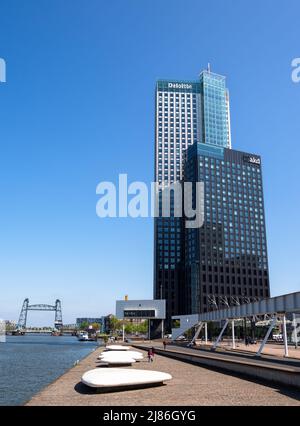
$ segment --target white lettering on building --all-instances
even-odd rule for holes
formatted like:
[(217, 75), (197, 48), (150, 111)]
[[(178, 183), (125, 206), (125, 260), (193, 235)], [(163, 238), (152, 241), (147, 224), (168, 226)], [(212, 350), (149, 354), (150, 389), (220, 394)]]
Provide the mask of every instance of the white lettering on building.
[(255, 157), (251, 156), (249, 157), (249, 161), (250, 163), (259, 164), (260, 166), (261, 162), (260, 158)]
[(170, 88), (177, 89), (192, 89), (192, 84), (182, 83), (168, 83), (168, 87)]

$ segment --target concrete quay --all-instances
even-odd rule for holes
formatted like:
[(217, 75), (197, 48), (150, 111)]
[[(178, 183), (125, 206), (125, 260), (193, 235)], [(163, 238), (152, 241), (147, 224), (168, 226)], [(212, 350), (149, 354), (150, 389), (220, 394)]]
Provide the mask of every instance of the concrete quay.
[(220, 371), (214, 371), (207, 368), (157, 354), (156, 352), (153, 363), (148, 363), (147, 358), (140, 362), (135, 363), (131, 368), (163, 371), (171, 374), (174, 378), (162, 386), (157, 387), (105, 393), (100, 393), (81, 384), (80, 380), (83, 373), (100, 365), (97, 358), (103, 348), (100, 348), (93, 352), (64, 374), (33, 397), (27, 402), (26, 406), (145, 406), (149, 405), (160, 406), (182, 406), (186, 405), (201, 406), (209, 405), (220, 406), (259, 406), (277, 405), (286, 406), (300, 406), (300, 390), (258, 380), (252, 380), (226, 374)]

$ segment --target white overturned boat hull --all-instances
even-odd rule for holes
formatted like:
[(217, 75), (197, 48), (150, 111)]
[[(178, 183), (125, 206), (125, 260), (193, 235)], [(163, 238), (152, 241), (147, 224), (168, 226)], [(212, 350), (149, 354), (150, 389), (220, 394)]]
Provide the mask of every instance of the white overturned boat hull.
[(131, 349), (129, 346), (115, 345), (109, 345), (104, 348), (108, 351), (127, 351)]
[(140, 360), (142, 360), (144, 358), (142, 353), (135, 351), (123, 351), (125, 352), (119, 351), (106, 351), (108, 352), (103, 352), (103, 353), (99, 355), (98, 359), (101, 359), (105, 358), (110, 359), (126, 357), (127, 358), (132, 358), (137, 361)]
[(137, 361), (133, 359), (102, 359), (101, 358), (100, 363), (107, 365), (131, 365)]
[(81, 381), (86, 385), (90, 387), (97, 388), (108, 388), (132, 386), (139, 385), (158, 384), (172, 379), (171, 375), (167, 373), (157, 371), (116, 368), (110, 369), (94, 369), (87, 372), (83, 374)]

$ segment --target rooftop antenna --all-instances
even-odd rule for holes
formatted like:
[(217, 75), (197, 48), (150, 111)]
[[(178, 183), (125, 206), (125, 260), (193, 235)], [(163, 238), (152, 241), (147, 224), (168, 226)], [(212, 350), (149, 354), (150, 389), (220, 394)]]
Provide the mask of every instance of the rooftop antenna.
[(208, 65), (207, 69), (208, 73), (211, 73), (211, 66), (209, 62)]

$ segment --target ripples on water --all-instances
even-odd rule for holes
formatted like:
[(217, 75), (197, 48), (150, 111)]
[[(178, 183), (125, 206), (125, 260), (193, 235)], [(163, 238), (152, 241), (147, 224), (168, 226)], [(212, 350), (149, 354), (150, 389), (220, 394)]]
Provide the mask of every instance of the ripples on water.
[(62, 374), (69, 368), (72, 367), (77, 360), (81, 359), (98, 346), (97, 342), (79, 342), (76, 337), (71, 336), (29, 335), (23, 336), (7, 336), (6, 343), (0, 343), (0, 405), (22, 405), (27, 401), (35, 394)]

